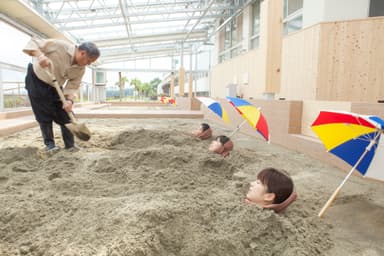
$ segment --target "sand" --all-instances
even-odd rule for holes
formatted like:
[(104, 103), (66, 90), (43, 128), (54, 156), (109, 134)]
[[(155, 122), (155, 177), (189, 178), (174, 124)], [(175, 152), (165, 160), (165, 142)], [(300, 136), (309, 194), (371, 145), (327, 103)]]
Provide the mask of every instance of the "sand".
[[(266, 142), (261, 139), (237, 133), (232, 137), (236, 147), (227, 159), (207, 151), (210, 141), (200, 141), (190, 137), (190, 131), (198, 127), (203, 120), (167, 119), (94, 119), (85, 121), (94, 134), (89, 142), (77, 141), (83, 149), (75, 153), (62, 150), (52, 156), (41, 153), (42, 144), (39, 129), (34, 128), (0, 139), (0, 255), (89, 255), (180, 256), (317, 255), (384, 255), (384, 184), (354, 176), (348, 181), (332, 206), (321, 220), (317, 215), (323, 205), (345, 176), (344, 172), (302, 154)], [(298, 198), (283, 215), (244, 204), (243, 200), (250, 182), (254, 180), (258, 171), (271, 166), (284, 169), (289, 172), (295, 183)], [(226, 129), (219, 124), (211, 124), (215, 135), (230, 134), (231, 130)], [(57, 145), (63, 146), (59, 131), (55, 126)]]

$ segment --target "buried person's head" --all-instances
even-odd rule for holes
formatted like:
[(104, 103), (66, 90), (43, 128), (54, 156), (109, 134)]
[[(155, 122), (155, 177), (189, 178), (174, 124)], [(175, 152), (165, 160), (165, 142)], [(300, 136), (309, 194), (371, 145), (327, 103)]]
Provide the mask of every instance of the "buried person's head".
[(218, 135), (214, 141), (213, 140), (209, 147), (209, 151), (219, 154), (220, 154), (225, 157), (226, 157), (230, 154), (228, 153), (233, 150), (234, 145), (230, 138), (224, 135), (220, 135), (219, 137)]
[(199, 128), (199, 129), (193, 131), (192, 134), (197, 138), (204, 140), (204, 139), (208, 139), (212, 137), (212, 130), (208, 124), (206, 123), (202, 123)]
[(295, 200), (297, 196), (294, 190), (294, 185), (292, 180), (290, 176), (283, 170), (278, 170), (274, 168), (266, 168), (259, 172), (257, 176), (257, 180), (250, 183), (250, 187), (245, 200), (247, 204), (257, 205), (263, 208), (268, 208), (273, 210), (278, 213), (284, 210)]

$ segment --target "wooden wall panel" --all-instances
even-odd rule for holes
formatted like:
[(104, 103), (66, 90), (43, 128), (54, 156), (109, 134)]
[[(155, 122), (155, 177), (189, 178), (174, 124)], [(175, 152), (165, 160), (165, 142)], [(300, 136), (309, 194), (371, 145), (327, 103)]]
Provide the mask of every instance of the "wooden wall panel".
[(320, 24), (321, 34), (320, 40), (318, 90), (316, 99), (321, 100), (373, 102), (384, 98), (384, 67), (383, 63), (384, 57), (384, 17), (374, 18), (341, 22), (336, 22)]
[(234, 77), (237, 82), (240, 85), (243, 81), (244, 74), (247, 73), (248, 77), (248, 84), (243, 85), (243, 89), (244, 93), (247, 97), (260, 98), (264, 90), (264, 81), (265, 75), (262, 68), (264, 64), (259, 49), (255, 49), (250, 51), (246, 54), (241, 55), (214, 66), (211, 72), (210, 80), (211, 94), (213, 97), (217, 97), (224, 98), (226, 95), (226, 86), (234, 82)]
[(269, 0), (262, 3), (268, 3), (267, 14), (267, 22), (266, 26), (267, 32), (265, 38), (260, 38), (261, 43), (266, 40), (267, 49), (266, 47), (266, 76), (265, 93), (277, 93), (280, 91), (281, 75), (281, 59), (282, 49), (283, 27), (282, 21), (283, 19), (283, 5), (281, 0)]
[(318, 55), (319, 41), (319, 32), (320, 30), (318, 26), (313, 26), (285, 37), (283, 40), (282, 61), (281, 78), (281, 87), (278, 97), (286, 98), (288, 100), (311, 100), (315, 99), (316, 93), (316, 86), (318, 74), (318, 65), (319, 59)]
[(311, 100), (334, 101), (367, 102), (373, 103), (384, 99), (384, 67), (383, 63), (384, 57), (384, 17), (359, 20), (323, 23), (310, 27), (287, 36), (283, 40), (281, 92), (278, 96), (293, 100)]
[(353, 102), (351, 105), (351, 112), (357, 113), (365, 115), (374, 115), (378, 116), (383, 119), (384, 119), (384, 103), (367, 103), (357, 102)]

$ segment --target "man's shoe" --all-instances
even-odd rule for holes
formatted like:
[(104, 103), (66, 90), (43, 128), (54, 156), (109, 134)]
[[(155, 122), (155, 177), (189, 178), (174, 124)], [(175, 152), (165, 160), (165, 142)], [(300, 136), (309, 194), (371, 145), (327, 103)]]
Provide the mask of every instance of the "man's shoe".
[(50, 153), (55, 153), (59, 151), (60, 149), (60, 147), (56, 146), (48, 146), (45, 148), (45, 152)]
[(70, 152), (77, 152), (81, 150), (81, 146), (80, 148), (79, 146), (75, 144), (76, 145), (74, 145), (71, 147), (65, 149), (68, 150)]

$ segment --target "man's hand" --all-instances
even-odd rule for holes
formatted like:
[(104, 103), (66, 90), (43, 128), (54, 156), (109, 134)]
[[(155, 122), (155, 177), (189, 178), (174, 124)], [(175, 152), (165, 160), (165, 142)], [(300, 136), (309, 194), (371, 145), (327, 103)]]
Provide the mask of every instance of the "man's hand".
[(47, 57), (42, 53), (43, 54), (40, 54), (37, 58), (38, 62), (41, 67), (46, 68), (49, 66), (50, 62), (49, 58)]
[(69, 99), (67, 99), (63, 104), (63, 109), (67, 112), (72, 112), (73, 105), (73, 101)]

